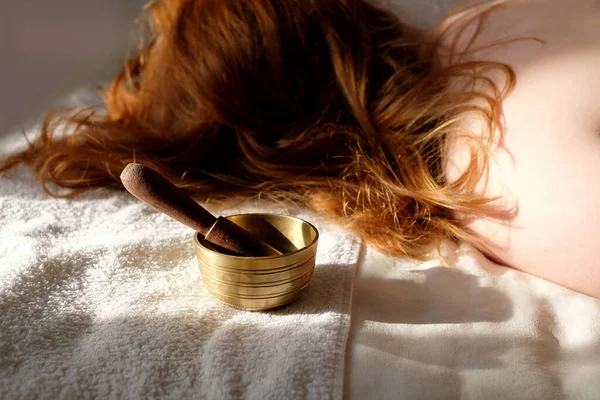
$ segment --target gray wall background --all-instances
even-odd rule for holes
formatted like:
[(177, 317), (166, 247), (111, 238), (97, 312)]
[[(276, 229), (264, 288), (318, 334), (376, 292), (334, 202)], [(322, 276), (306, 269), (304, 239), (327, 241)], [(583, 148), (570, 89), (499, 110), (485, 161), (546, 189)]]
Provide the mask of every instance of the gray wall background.
[[(57, 97), (82, 86), (88, 86), (107, 81), (113, 76), (126, 59), (127, 52), (136, 42), (134, 21), (141, 12), (145, 0), (0, 0), (0, 135), (19, 128), (26, 120), (38, 117), (53, 104)], [(443, 16), (448, 8), (461, 2), (461, 0), (379, 0), (391, 5), (410, 21), (422, 26), (429, 25)]]

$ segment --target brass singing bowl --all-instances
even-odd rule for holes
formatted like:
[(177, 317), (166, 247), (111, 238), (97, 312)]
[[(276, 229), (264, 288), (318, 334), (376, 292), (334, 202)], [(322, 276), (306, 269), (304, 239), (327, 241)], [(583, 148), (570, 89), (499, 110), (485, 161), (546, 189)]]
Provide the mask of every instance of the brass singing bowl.
[(239, 214), (226, 217), (228, 219), (252, 233), (282, 252), (282, 255), (262, 257), (245, 257), (228, 255), (217, 252), (196, 232), (194, 239), (196, 254), (205, 285), (215, 297), (234, 307), (249, 310), (265, 310), (281, 306), (295, 300), (309, 284), (314, 269), (319, 233), (313, 225), (301, 219), (292, 216), (273, 214)]

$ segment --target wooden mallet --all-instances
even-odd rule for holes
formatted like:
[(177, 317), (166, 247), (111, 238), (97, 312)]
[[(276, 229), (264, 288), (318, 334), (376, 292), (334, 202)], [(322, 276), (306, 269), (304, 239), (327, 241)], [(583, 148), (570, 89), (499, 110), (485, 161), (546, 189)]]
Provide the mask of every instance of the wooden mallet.
[(190, 197), (164, 177), (147, 166), (136, 163), (130, 163), (125, 168), (120, 177), (125, 188), (134, 196), (167, 215), (204, 235), (204, 239), (221, 252), (232, 255), (254, 257), (282, 255), (279, 251), (239, 226), (223, 217), (215, 217)]

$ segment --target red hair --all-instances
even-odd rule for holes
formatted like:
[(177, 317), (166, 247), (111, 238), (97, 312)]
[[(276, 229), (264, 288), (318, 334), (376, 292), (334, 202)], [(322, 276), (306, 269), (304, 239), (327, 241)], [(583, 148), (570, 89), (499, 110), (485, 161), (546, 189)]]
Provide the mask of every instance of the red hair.
[[(446, 235), (469, 240), (469, 235), (451, 216), (453, 211), (476, 213), (489, 212), (489, 200), (474, 194), (474, 188), (485, 168), (485, 151), (474, 149), (471, 165), (456, 182), (446, 183), (442, 169), (446, 137), (457, 129), (456, 122), (464, 112), (480, 112), (492, 126), (498, 122), (499, 107), (513, 76), (508, 66), (491, 63), (458, 63), (442, 69), (435, 56), (439, 41), (400, 22), (395, 15), (364, 0), (165, 0), (148, 5), (154, 37), (119, 73), (104, 94), (107, 113), (54, 113), (46, 118), (40, 137), (26, 150), (6, 160), (2, 170), (21, 162), (30, 166), (50, 194), (46, 182), (73, 189), (72, 197), (91, 187), (121, 186), (118, 175), (130, 161), (150, 165), (200, 200), (259, 195), (302, 203), (346, 226), (386, 253), (422, 257)], [(475, 79), (489, 69), (502, 70), (508, 78), (507, 88), (498, 88), (490, 81), (486, 91), (450, 90), (451, 79)], [(74, 131), (68, 136), (54, 134), (67, 126)]]

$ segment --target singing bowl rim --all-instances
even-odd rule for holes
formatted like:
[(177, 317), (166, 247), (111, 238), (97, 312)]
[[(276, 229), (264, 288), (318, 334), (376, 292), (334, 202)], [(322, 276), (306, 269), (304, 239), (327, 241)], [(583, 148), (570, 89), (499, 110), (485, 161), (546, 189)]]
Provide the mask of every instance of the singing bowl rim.
[(229, 260), (237, 260), (245, 262), (250, 259), (260, 261), (264, 260), (281, 259), (279, 258), (292, 257), (314, 246), (318, 242), (319, 236), (319, 231), (313, 224), (301, 218), (291, 215), (271, 213), (240, 213), (226, 216), (227, 219), (235, 217), (246, 216), (250, 215), (255, 216), (276, 216), (279, 218), (298, 220), (308, 225), (315, 232), (315, 236), (312, 241), (303, 247), (291, 252), (283, 254), (270, 256), (251, 257), (231, 255), (220, 253), (209, 248), (203, 245), (198, 239), (200, 234), (199, 232), (195, 232), (194, 237), (194, 243), (197, 248), (201, 248), (203, 251), (216, 257), (223, 257)]

